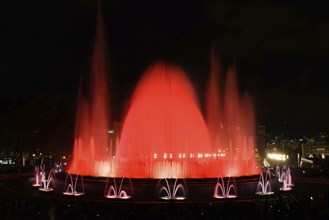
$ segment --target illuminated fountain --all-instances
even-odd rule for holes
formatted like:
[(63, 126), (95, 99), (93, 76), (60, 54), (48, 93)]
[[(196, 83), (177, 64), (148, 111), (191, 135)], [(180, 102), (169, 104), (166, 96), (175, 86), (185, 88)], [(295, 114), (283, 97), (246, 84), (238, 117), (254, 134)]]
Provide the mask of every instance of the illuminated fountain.
[(286, 175), (283, 179), (283, 183), (282, 181), (283, 185), (282, 188), (281, 186), (279, 190), (282, 191), (288, 191), (292, 190), (292, 187), (288, 185), (288, 180), (286, 179)]
[(99, 9), (97, 20), (95, 43), (92, 61), (90, 86), (86, 90), (81, 82), (78, 102), (73, 157), (68, 172), (86, 176), (94, 176), (163, 179), (170, 178), (174, 179), (199, 178), (213, 178), (233, 176), (249, 176), (259, 174), (254, 155), (255, 120), (253, 106), (251, 99), (248, 94), (241, 96), (237, 86), (235, 70), (229, 67), (226, 76), (225, 85), (223, 89), (219, 86), (219, 67), (216, 63), (216, 58), (212, 53), (210, 79), (208, 87), (206, 108), (207, 120), (202, 115), (197, 97), (194, 90), (183, 69), (163, 62), (158, 62), (150, 66), (145, 72), (138, 83), (131, 99), (129, 107), (124, 119), (119, 142), (113, 156), (111, 146), (108, 142), (109, 114), (106, 69), (106, 59), (104, 33), (104, 26)]
[(292, 190), (292, 186), (295, 184), (292, 184), (290, 170), (289, 166), (288, 169), (287, 168), (286, 172), (284, 172), (284, 175), (282, 179), (283, 186), (280, 189), (280, 191), (288, 191)]
[(286, 174), (286, 168), (284, 165), (282, 169), (281, 170), (279, 166), (276, 166), (276, 176), (279, 182), (283, 182), (284, 180), (284, 178)]
[(257, 186), (256, 195), (270, 195), (274, 194), (274, 193), (271, 188), (271, 175), (269, 170), (268, 169), (265, 173), (265, 179), (264, 177), (264, 173), (260, 173), (259, 181)]
[[(80, 88), (75, 129), (75, 136), (73, 156), (68, 172), (82, 175), (99, 176), (108, 176), (110, 171), (110, 166), (109, 162), (111, 149), (108, 149), (108, 134), (109, 116), (107, 79), (106, 64), (107, 66), (106, 55), (106, 47), (104, 37), (104, 27), (99, 4), (99, 8), (97, 16), (97, 25), (96, 30), (95, 43), (93, 52), (90, 79), (90, 85), (87, 89), (83, 89), (83, 84), (81, 83)], [(82, 92), (84, 90), (89, 91), (87, 95)]]
[(54, 182), (54, 171), (52, 168), (49, 172), (47, 178), (46, 177), (46, 172), (44, 168), (41, 172), (41, 177), (42, 187), (38, 189), (43, 192), (50, 192), (54, 190), (53, 188), (49, 187), (51, 182)]
[(229, 71), (227, 77), (227, 86), (224, 99), (228, 107), (223, 110), (228, 115), (223, 123), (230, 125), (221, 130), (217, 138), (221, 144), (214, 147), (211, 142), (208, 128), (200, 111), (194, 90), (182, 69), (162, 62), (158, 62), (147, 69), (139, 83), (132, 98), (130, 107), (124, 122), (121, 134), (121, 139), (116, 154), (119, 170), (117, 170), (119, 176), (124, 175), (133, 178), (214, 178), (220, 176), (235, 176), (254, 175), (259, 173), (254, 157), (253, 144), (254, 119), (252, 105), (249, 97), (245, 96), (240, 100), (236, 86), (234, 70)]
[(288, 166), (287, 170), (287, 174), (286, 172), (287, 179), (286, 177), (287, 181), (287, 186), (290, 186), (291, 187), (295, 185), (292, 183), (291, 172), (290, 174), (290, 169)]
[(233, 179), (233, 183), (230, 183), (230, 177), (229, 177), (227, 182), (225, 185), (224, 180), (221, 176), (221, 178), (218, 178), (215, 188), (214, 192), (214, 196), (213, 197), (217, 199), (232, 198), (236, 198), (237, 196), (236, 187)]
[(221, 158), (225, 162), (222, 165), (223, 169), (219, 172), (224, 176), (239, 176), (254, 175), (259, 173), (254, 156), (254, 149), (255, 123), (253, 104), (250, 97), (246, 92), (241, 98), (237, 85), (236, 74), (234, 68), (228, 68), (224, 87), (221, 91), (219, 85), (220, 79), (224, 78), (221, 73), (223, 72), (218, 63), (213, 50), (211, 56), (211, 66), (208, 86), (206, 108), (207, 115), (206, 116), (210, 137), (212, 141), (213, 150), (220, 153), (225, 156)]
[(138, 85), (132, 98), (130, 108), (124, 122), (122, 130), (120, 143), (116, 153), (116, 157), (122, 170), (117, 171), (133, 178), (169, 178), (206, 177), (208, 171), (202, 168), (205, 163), (209, 161), (207, 153), (211, 153), (211, 147), (207, 128), (197, 104), (193, 88), (187, 79), (183, 71), (177, 67), (158, 62), (147, 70)]
[(42, 179), (41, 167), (37, 165), (36, 167), (35, 165), (34, 173), (34, 177), (35, 183), (32, 184), (33, 187), (40, 187), (41, 185), (41, 177)]
[(70, 182), (67, 187), (65, 192), (63, 192), (64, 195), (69, 196), (79, 196), (84, 195), (84, 185), (83, 179), (82, 175), (80, 178), (81, 180), (82, 192), (78, 192), (77, 190), (77, 186), (79, 177), (79, 175), (77, 174), (74, 181), (72, 180), (75, 178), (73, 178), (71, 173), (67, 174), (67, 175), (65, 183), (69, 177)]
[(63, 171), (63, 166), (61, 162), (60, 163), (56, 163), (55, 161), (54, 167), (54, 171), (55, 173), (59, 173)]
[[(167, 179), (167, 178), (164, 179), (165, 183), (165, 186), (161, 186), (159, 191), (160, 199), (165, 200), (185, 200), (186, 198), (186, 192), (182, 183), (181, 183), (177, 185), (177, 180), (179, 179), (175, 179), (173, 186), (171, 187)], [(180, 193), (182, 195), (179, 195), (179, 191)]]
[[(126, 191), (122, 190), (122, 186), (124, 179), (124, 178), (121, 179), (119, 187), (117, 187), (116, 179), (114, 177), (113, 180), (113, 185), (111, 184), (110, 184), (110, 180), (108, 177), (107, 182), (105, 188), (105, 198), (114, 199), (128, 199), (132, 197), (128, 195)], [(109, 184), (111, 185), (109, 186), (108, 186)]]

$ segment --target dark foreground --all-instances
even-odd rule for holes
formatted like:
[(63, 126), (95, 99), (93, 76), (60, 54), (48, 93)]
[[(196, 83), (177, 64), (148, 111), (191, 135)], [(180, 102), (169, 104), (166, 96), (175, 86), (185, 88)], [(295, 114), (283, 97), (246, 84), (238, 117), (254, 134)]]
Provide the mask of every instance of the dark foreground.
[(261, 197), (253, 196), (248, 199), (219, 200), (199, 201), (167, 202), (159, 201), (110, 201), (102, 198), (94, 199), (88, 197), (74, 198), (67, 198), (63, 196), (44, 194), (34, 191), (27, 193), (22, 189), (15, 190), (18, 186), (14, 185), (28, 178), (18, 174), (15, 176), (6, 175), (0, 176), (0, 219), (329, 219), (329, 183), (328, 179), (296, 177), (294, 190), (287, 192), (276, 192), (273, 196), (267, 197)]

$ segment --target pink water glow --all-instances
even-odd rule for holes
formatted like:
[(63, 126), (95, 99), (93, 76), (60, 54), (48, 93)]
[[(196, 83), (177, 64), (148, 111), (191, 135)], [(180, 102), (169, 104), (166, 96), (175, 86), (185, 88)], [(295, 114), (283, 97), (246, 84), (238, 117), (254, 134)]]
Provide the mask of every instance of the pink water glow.
[[(214, 100), (217, 111), (207, 111), (214, 114), (209, 116), (208, 120), (214, 119), (214, 123), (207, 123), (213, 127), (207, 126), (201, 112), (192, 86), (182, 69), (159, 61), (146, 70), (136, 89), (132, 99), (130, 108), (124, 122), (121, 134), (121, 140), (116, 153), (117, 168), (116, 175), (137, 178), (208, 178), (222, 176), (236, 176), (253, 175), (259, 173), (254, 156), (253, 138), (255, 125), (251, 99), (247, 94), (241, 100), (237, 86), (234, 69), (230, 69), (227, 74), (227, 81), (223, 96), (223, 109), (219, 104), (219, 100)], [(209, 91), (208, 96), (220, 98), (220, 94), (212, 94), (212, 92), (220, 92), (216, 88), (216, 82)], [(213, 107), (214, 103), (208, 101), (208, 109)], [(217, 120), (217, 116), (223, 115), (223, 121)], [(216, 75), (217, 68), (210, 72)], [(211, 77), (211, 85), (216, 78), (216, 77)], [(211, 137), (217, 141), (211, 142)]]
[(203, 154), (211, 152), (211, 145), (206, 124), (200, 111), (193, 88), (186, 77), (184, 71), (176, 67), (159, 62), (150, 67), (144, 74), (136, 89), (132, 99), (130, 108), (124, 122), (121, 134), (121, 140), (117, 150), (116, 157), (122, 165), (123, 171), (122, 175), (133, 177), (189, 177), (187, 176), (201, 177), (205, 176), (208, 171), (204, 170), (198, 172), (196, 168), (200, 168), (197, 164), (202, 161), (197, 157)]
[(254, 155), (255, 119), (252, 101), (248, 93), (241, 96), (237, 85), (236, 74), (234, 68), (229, 68), (226, 74), (225, 87), (221, 89), (219, 80), (223, 78), (217, 59), (212, 52), (211, 59), (210, 76), (206, 100), (206, 121), (201, 112), (199, 104), (193, 87), (183, 70), (179, 67), (162, 62), (158, 62), (150, 66), (143, 74), (130, 101), (130, 105), (124, 120), (116, 150), (113, 156), (108, 132), (110, 123), (108, 97), (104, 27), (99, 9), (97, 23), (95, 45), (93, 53), (89, 93), (85, 95), (81, 86), (79, 94), (72, 162), (67, 172), (83, 175), (140, 178), (208, 178), (217, 177), (254, 175), (259, 173)]
[(83, 94), (82, 89), (82, 85), (80, 85), (80, 91), (78, 95), (78, 106), (76, 119), (74, 147), (72, 161), (68, 172), (82, 175), (101, 176), (107, 176), (109, 172), (106, 167), (108, 167), (109, 161), (108, 137), (109, 119), (109, 115), (107, 79), (107, 75), (106, 46), (104, 36), (104, 26), (100, 10), (98, 10), (95, 43), (93, 52), (90, 79), (90, 86), (87, 95)]

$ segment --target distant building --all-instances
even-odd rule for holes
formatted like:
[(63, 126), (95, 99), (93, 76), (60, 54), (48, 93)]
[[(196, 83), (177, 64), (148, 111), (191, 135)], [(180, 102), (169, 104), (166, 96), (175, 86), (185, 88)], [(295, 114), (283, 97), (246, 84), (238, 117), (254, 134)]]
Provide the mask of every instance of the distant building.
[(265, 155), (266, 139), (266, 132), (265, 127), (264, 125), (261, 125), (257, 126), (256, 143), (256, 148), (259, 154), (259, 156), (264, 157)]
[(302, 155), (303, 157), (316, 156), (324, 156), (329, 155), (329, 145), (327, 135), (321, 134), (320, 135), (315, 137), (309, 138), (308, 139), (307, 143), (304, 143), (302, 146)]

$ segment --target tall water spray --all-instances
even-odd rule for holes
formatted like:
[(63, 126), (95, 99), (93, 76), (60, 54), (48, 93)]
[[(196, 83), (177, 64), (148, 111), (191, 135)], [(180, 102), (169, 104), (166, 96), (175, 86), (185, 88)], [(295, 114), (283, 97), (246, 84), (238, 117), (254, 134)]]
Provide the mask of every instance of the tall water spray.
[(207, 89), (206, 104), (206, 120), (209, 131), (209, 133), (213, 150), (216, 151), (221, 145), (221, 140), (220, 138), (222, 122), (221, 107), (221, 99), (219, 90), (220, 66), (214, 52), (212, 48), (210, 56), (210, 69), (209, 80)]
[(91, 64), (90, 81), (89, 89), (87, 95), (83, 94), (82, 83), (80, 86), (80, 90), (79, 94), (75, 130), (75, 136), (72, 162), (68, 172), (84, 175), (101, 176), (107, 176), (109, 173), (109, 153), (112, 149), (108, 149), (108, 138), (107, 133), (109, 125), (109, 115), (107, 77), (106, 45), (104, 35), (104, 25), (99, 4), (97, 16), (97, 22), (95, 40)]
[(221, 68), (212, 50), (211, 57), (211, 65), (206, 102), (206, 118), (210, 136), (212, 140), (212, 147), (213, 151), (220, 154), (225, 162), (220, 172), (227, 176), (253, 175), (258, 173), (257, 165), (254, 156), (255, 119), (254, 114), (253, 104), (250, 96), (246, 93), (241, 97), (238, 88), (235, 70), (234, 68), (228, 68), (226, 75), (225, 87), (221, 91), (219, 84), (219, 72)]
[(131, 105), (123, 125), (120, 144), (117, 150), (116, 159), (118, 159), (121, 175), (130, 177), (167, 178), (205, 177), (209, 171), (203, 168), (203, 158), (207, 156), (205, 154), (211, 152), (211, 146), (207, 128), (202, 115), (199, 109), (194, 91), (183, 70), (177, 67), (160, 62), (152, 66), (145, 72), (136, 89), (131, 101)]

